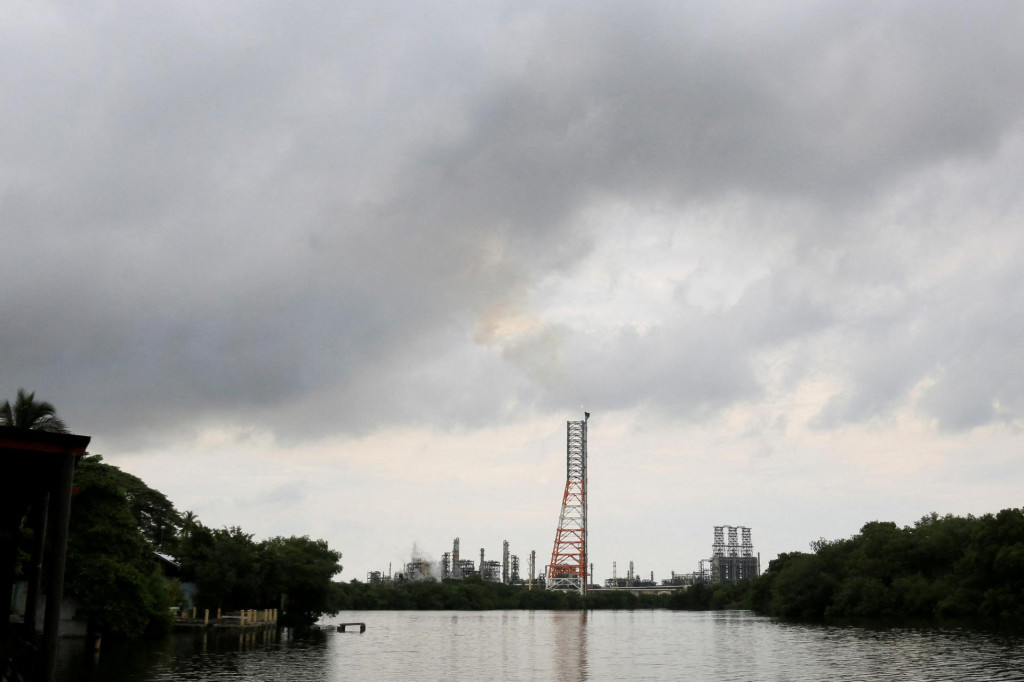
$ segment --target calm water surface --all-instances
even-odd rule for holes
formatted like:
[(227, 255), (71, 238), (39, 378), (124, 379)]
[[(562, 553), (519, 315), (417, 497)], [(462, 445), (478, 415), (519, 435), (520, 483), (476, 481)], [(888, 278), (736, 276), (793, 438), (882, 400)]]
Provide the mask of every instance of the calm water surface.
[(365, 621), (366, 633), (338, 633), (332, 629), (302, 634), (287, 631), (247, 637), (181, 634), (158, 643), (106, 645), (98, 661), (81, 653), (81, 642), (66, 642), (60, 671), (62, 682), (137, 682), (218, 680), (245, 682), (373, 680), (377, 682), (416, 680), (557, 680), (576, 682), (602, 680), (715, 680), (719, 682), (770, 680), (879, 680), (1020, 680), (1024, 681), (1024, 637), (949, 630), (890, 629), (886, 630), (784, 624), (746, 612), (598, 611), (589, 613), (540, 611), (436, 612), (372, 612), (345, 612), (323, 623)]

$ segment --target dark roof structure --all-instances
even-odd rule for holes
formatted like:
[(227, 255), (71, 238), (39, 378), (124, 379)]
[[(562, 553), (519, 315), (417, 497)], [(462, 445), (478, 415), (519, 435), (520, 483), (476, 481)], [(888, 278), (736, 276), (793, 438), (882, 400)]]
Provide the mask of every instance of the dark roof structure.
[[(0, 594), (7, 603), (8, 612), (0, 622), (0, 655), (25, 679), (51, 681), (55, 678), (60, 616), (74, 466), (85, 453), (91, 437), (0, 426)], [(28, 588), (24, 621), (20, 624), (10, 622), (10, 608), (21, 527), (31, 528), (33, 540), (27, 578)], [(46, 597), (42, 642), (38, 642), (36, 635), (36, 608), (41, 594)]]

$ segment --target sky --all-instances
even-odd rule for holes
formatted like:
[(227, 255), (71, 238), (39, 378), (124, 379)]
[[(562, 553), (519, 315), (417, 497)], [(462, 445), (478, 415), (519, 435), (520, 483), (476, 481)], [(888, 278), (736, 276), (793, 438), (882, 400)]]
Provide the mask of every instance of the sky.
[(344, 581), (418, 557), (437, 560), (460, 537), (463, 556), (499, 559), (505, 539), (526, 573), (531, 549), (539, 571), (549, 562), (564, 488), (566, 423), (589, 411), (589, 554), (599, 581), (628, 570), (659, 580), (694, 570), (711, 553), (714, 525), (748, 526), (763, 567), (780, 552), (807, 551), (812, 540), (848, 537), (874, 519), (908, 526), (929, 513), (978, 515), (1024, 505), (1024, 10), (1017, 1), (633, 2), (472, 1), (91, 3), (11, 0), (0, 9), (0, 398), (12, 400), (21, 386), (54, 405), (74, 432), (92, 436), (90, 451), (140, 477), (210, 527), (239, 526), (257, 538), (310, 534), (343, 553)]

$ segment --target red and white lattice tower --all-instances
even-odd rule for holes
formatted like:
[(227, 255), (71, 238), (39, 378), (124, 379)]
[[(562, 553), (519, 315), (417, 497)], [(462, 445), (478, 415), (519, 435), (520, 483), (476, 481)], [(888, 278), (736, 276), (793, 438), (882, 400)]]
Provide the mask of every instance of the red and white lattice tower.
[(550, 564), (546, 569), (546, 589), (574, 590), (586, 595), (587, 583), (587, 422), (590, 415), (586, 412), (584, 421), (567, 421), (567, 477), (559, 521)]

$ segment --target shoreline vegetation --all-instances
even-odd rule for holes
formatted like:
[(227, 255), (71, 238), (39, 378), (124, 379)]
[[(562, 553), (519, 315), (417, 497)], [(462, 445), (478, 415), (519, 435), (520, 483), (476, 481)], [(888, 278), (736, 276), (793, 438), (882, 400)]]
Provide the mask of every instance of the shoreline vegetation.
[[(76, 471), (68, 552), (67, 593), (78, 601), (80, 616), (89, 619), (89, 631), (119, 638), (166, 633), (171, 626), (170, 608), (185, 606), (184, 584), (194, 585), (193, 604), (200, 609), (280, 608), (282, 626), (307, 626), (322, 616), (344, 610), (635, 609), (711, 610), (741, 609), (793, 621), (880, 625), (952, 625), (985, 628), (1024, 629), (1024, 509), (1007, 509), (978, 517), (929, 514), (913, 525), (901, 528), (892, 522), (869, 522), (849, 539), (813, 541), (810, 552), (783, 553), (756, 579), (733, 584), (695, 585), (666, 594), (634, 594), (625, 589), (595, 589), (586, 596), (475, 580), (406, 582), (392, 585), (334, 581), (341, 568), (341, 555), (322, 540), (291, 536), (258, 541), (238, 527), (215, 529), (205, 527), (191, 512), (180, 514), (163, 494), (145, 485), (140, 479), (102, 461), (98, 454), (84, 457)], [(173, 561), (156, 561), (157, 553)]]
[[(280, 626), (306, 626), (332, 609), (333, 578), (342, 571), (340, 553), (330, 548), (326, 541), (305, 536), (273, 537), (258, 542), (238, 527), (206, 528), (192, 512), (179, 513), (167, 497), (132, 475), (102, 461), (101, 455), (86, 455), (76, 466), (69, 532), (65, 593), (77, 603), (76, 619), (86, 619), (88, 631), (94, 636), (125, 638), (166, 633), (173, 627), (172, 609), (197, 608), (198, 612), (231, 612), (255, 608), (278, 609)], [(17, 572), (22, 576), (28, 574), (24, 552)], [(22, 547), (30, 546), (31, 537), (22, 537)], [(188, 604), (187, 587), (193, 599)]]

